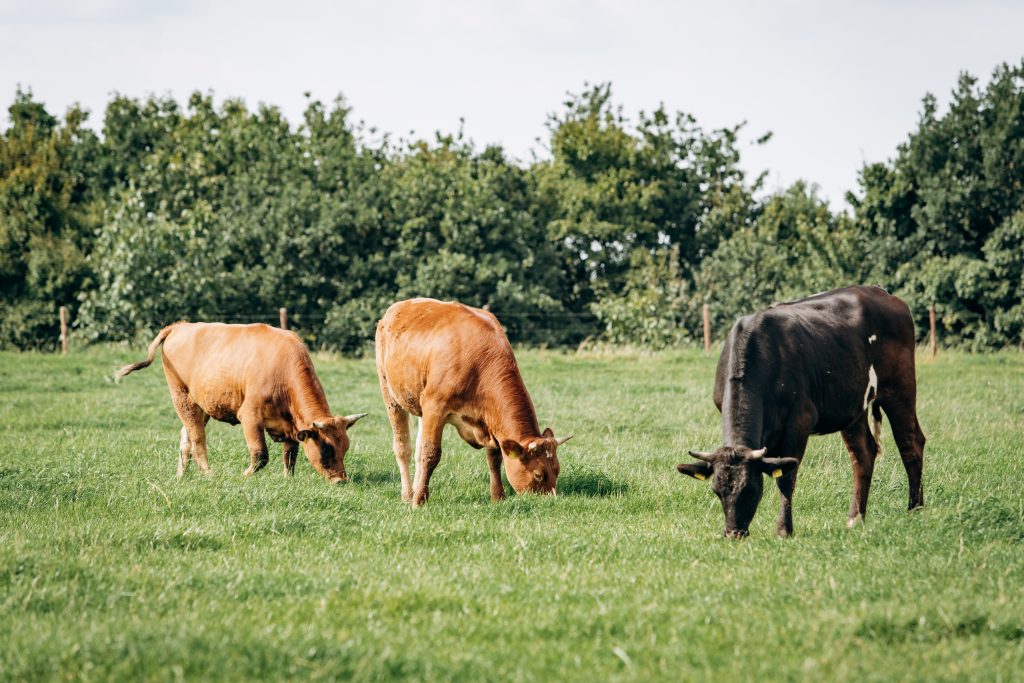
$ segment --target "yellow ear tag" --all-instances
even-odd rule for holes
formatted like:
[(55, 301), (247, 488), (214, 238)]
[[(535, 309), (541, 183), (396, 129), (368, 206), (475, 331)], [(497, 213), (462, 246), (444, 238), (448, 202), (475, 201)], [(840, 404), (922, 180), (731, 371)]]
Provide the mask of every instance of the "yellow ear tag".
[(706, 477), (703, 473), (697, 472), (693, 472), (693, 477), (697, 479), (702, 481), (706, 479)]
[(782, 470), (779, 468), (777, 468), (772, 471), (771, 476), (776, 479), (782, 476)]

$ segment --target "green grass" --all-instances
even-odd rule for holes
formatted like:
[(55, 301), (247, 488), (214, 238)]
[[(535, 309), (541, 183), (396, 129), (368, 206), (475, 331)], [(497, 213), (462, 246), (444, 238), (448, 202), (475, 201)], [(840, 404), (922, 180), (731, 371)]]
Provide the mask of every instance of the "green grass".
[(486, 459), (449, 433), (425, 510), (404, 505), (372, 362), (318, 357), (317, 368), (336, 413), (371, 412), (353, 431), (349, 484), (333, 487), (317, 477), (301, 455), (294, 480), (285, 480), (276, 445), (269, 469), (249, 480), (240, 477), (248, 458), (240, 429), (215, 423), (210, 430), (211, 477), (175, 478), (178, 424), (158, 364), (115, 386), (106, 379), (116, 366), (138, 358), (139, 351), (96, 349), (71, 356), (0, 353), (0, 427), (7, 447), (0, 469), (0, 678), (97, 680), (559, 680), (962, 680), (1013, 681), (1024, 677), (1024, 355), (946, 355), (919, 363), (919, 413), (926, 434), (924, 511), (906, 513), (906, 479), (888, 429), (864, 527), (844, 528), (851, 486), (849, 459), (838, 435), (812, 439), (795, 498), (795, 538), (779, 541), (772, 532), (778, 497), (771, 486), (745, 542), (723, 541), (721, 507), (709, 488), (673, 471), (686, 448), (718, 446), (719, 418), (710, 400), (715, 359), (698, 352), (646, 355), (573, 356), (547, 352), (519, 353), (543, 425), (577, 437), (563, 447), (559, 497), (513, 497), (499, 504), (489, 503)]

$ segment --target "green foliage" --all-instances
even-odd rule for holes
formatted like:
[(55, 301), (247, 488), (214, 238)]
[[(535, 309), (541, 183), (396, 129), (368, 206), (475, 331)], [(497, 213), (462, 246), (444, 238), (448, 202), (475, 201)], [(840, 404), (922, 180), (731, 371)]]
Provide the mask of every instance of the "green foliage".
[(729, 234), (728, 222), (715, 213), (732, 199), (729, 212), (748, 213), (753, 203), (744, 175), (738, 165), (737, 135), (741, 127), (705, 133), (688, 114), (679, 113), (672, 117), (661, 107), (649, 115), (641, 113), (635, 131), (630, 131), (630, 122), (612, 105), (609, 85), (598, 85), (567, 101), (565, 114), (550, 120), (552, 159), (535, 167), (539, 200), (551, 237), (563, 246), (564, 269), (576, 273), (574, 290), (567, 293), (573, 302), (588, 302), (618, 291), (628, 278), (634, 252), (672, 252), (686, 277), (705, 252)]
[(606, 297), (592, 304), (592, 311), (602, 324), (601, 339), (615, 345), (636, 345), (658, 349), (676, 346), (687, 340), (701, 337), (700, 300), (694, 295), (690, 282), (682, 276), (677, 246), (668, 252), (664, 250), (653, 256), (648, 251), (638, 250), (634, 252), (626, 283), (620, 295)]
[(975, 78), (962, 74), (947, 112), (940, 116), (937, 100), (930, 95), (925, 98), (920, 123), (891, 163), (866, 166), (861, 175), (862, 197), (853, 197), (859, 229), (870, 238), (871, 257), (878, 279), (889, 281), (897, 294), (906, 298), (919, 318), (919, 329), (924, 329), (928, 306), (934, 303), (940, 313), (945, 340), (980, 347), (1024, 344), (1020, 321), (1020, 283), (1024, 276), (1020, 255), (1020, 213), (1024, 208), (1024, 62), (1015, 66), (1003, 65), (996, 70), (987, 86), (978, 87)]
[(150, 150), (124, 188), (119, 189), (117, 207), (100, 232), (91, 260), (97, 286), (84, 295), (80, 323), (91, 339), (133, 339), (180, 318), (272, 321), (279, 306), (289, 307), (299, 328), (312, 343), (328, 344), (319, 334), (326, 314), (335, 303), (356, 297), (376, 283), (362, 255), (380, 251), (379, 218), (363, 199), (378, 189), (367, 186), (374, 177), (375, 150), (357, 151), (343, 101), (328, 113), (318, 101), (308, 106), (303, 127), (294, 132), (276, 109), (265, 106), (251, 113), (238, 101), (227, 101), (218, 111), (210, 98), (194, 95), (186, 112), (180, 114), (169, 104), (116, 101), (117, 121), (129, 121), (139, 112), (151, 111), (164, 125), (143, 127), (129, 123), (114, 139), (129, 139), (133, 128), (142, 128)]
[(70, 109), (62, 122), (46, 112), (42, 104), (33, 100), (31, 93), (19, 90), (8, 112), (12, 126), (0, 134), (0, 347), (11, 345), (24, 347), (53, 346), (58, 335), (57, 310), (61, 304), (72, 304), (86, 279), (85, 256), (89, 251), (101, 210), (100, 188), (91, 172), (94, 164), (102, 162), (103, 152), (94, 133), (85, 127), (86, 114), (76, 107)]
[(292, 125), (271, 105), (249, 110), (243, 102), (195, 92), (183, 106), (171, 98), (114, 96), (105, 113), (101, 137), (85, 127), (86, 114), (74, 107), (59, 121), (28, 93), (18, 91), (0, 145), (0, 346), (52, 346), (56, 339), (56, 308), (69, 304), (78, 335), (93, 341), (143, 338), (176, 319), (275, 322), (277, 308), (287, 306), (291, 324), (311, 345), (357, 354), (368, 350), (376, 322), (391, 301), (416, 296), (456, 299), (494, 311), (516, 343), (571, 346), (587, 340), (664, 348), (699, 336), (699, 307), (710, 303), (717, 337), (736, 317), (769, 304), (837, 286), (865, 282), (883, 285), (908, 300), (924, 333), (928, 305), (938, 304), (944, 341), (980, 348), (1023, 343), (1021, 213), (1024, 209), (1024, 65), (1000, 67), (985, 88), (964, 75), (945, 114), (931, 95), (925, 98), (920, 123), (893, 161), (863, 167), (852, 215), (832, 212), (806, 182), (763, 196), (761, 175), (750, 180), (739, 165), (743, 124), (706, 132), (691, 115), (659, 108), (631, 119), (615, 104), (609, 84), (587, 86), (549, 118), (548, 156), (525, 166), (508, 158), (500, 147), (477, 148), (460, 134), (398, 142), (352, 121), (346, 101), (310, 101), (300, 123)]
[(758, 310), (778, 301), (790, 300), (828, 289), (863, 282), (866, 268), (862, 238), (849, 218), (832, 214), (823, 200), (819, 199), (814, 188), (799, 182), (784, 192), (771, 196), (766, 200), (751, 224), (738, 229), (703, 261), (696, 279), (697, 287), (709, 303), (714, 315), (716, 329), (726, 329), (737, 314)]

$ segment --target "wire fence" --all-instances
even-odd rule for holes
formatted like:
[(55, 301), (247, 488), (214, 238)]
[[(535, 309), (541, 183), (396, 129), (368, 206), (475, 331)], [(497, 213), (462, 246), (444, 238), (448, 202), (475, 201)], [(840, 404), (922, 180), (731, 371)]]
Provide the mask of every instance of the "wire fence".
[[(601, 334), (603, 322), (596, 315), (568, 312), (514, 312), (510, 313), (496, 313), (511, 342), (557, 347), (571, 346), (578, 347)], [(260, 323), (301, 332), (309, 330), (309, 325), (319, 327), (323, 325), (326, 314), (323, 310), (308, 309), (296, 311), (283, 306), (275, 311), (259, 311), (202, 316), (203, 322), (220, 322), (234, 324), (247, 324)], [(710, 306), (703, 303), (701, 312), (702, 330), (681, 330), (681, 336), (698, 340), (702, 339), (705, 351), (710, 351), (712, 344), (716, 339), (711, 322)], [(69, 311), (62, 305), (59, 309), (59, 322), (60, 328), (59, 345), (63, 354), (69, 353), (70, 335)], [(932, 356), (937, 355), (936, 310), (933, 304), (929, 309), (929, 348)], [(373, 331), (359, 337), (366, 344), (373, 344)]]

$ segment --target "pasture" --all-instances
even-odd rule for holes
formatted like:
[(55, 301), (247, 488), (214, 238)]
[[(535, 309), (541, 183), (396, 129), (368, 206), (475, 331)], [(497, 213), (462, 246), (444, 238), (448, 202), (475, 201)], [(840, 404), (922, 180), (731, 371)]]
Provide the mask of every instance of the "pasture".
[(707, 486), (674, 472), (687, 449), (719, 446), (719, 417), (710, 400), (715, 358), (690, 350), (652, 355), (578, 355), (526, 350), (518, 355), (542, 425), (576, 437), (562, 448), (558, 497), (512, 497), (499, 504), (489, 503), (485, 456), (463, 444), (450, 427), (427, 507), (416, 511), (400, 501), (398, 474), (372, 360), (313, 358), (335, 413), (371, 412), (352, 431), (348, 484), (330, 487), (300, 455), (294, 480), (284, 479), (278, 445), (265, 472), (243, 480), (248, 458), (240, 428), (210, 423), (211, 475), (175, 480), (178, 428), (158, 362), (115, 386), (107, 379), (116, 367), (142, 357), (139, 350), (105, 348), (63, 356), (0, 353), (0, 425), (7, 451), (0, 462), (0, 674), (3, 680), (586, 680), (1021, 680), (1024, 654), (1024, 355), (1013, 353), (919, 357), (919, 414), (925, 433), (925, 509), (908, 515), (906, 476), (886, 423), (884, 455), (877, 467), (865, 526), (844, 527), (851, 488), (849, 459), (839, 435), (812, 438), (794, 499), (795, 537), (784, 541), (772, 536), (778, 496), (770, 485), (746, 541), (723, 540), (721, 506)]

